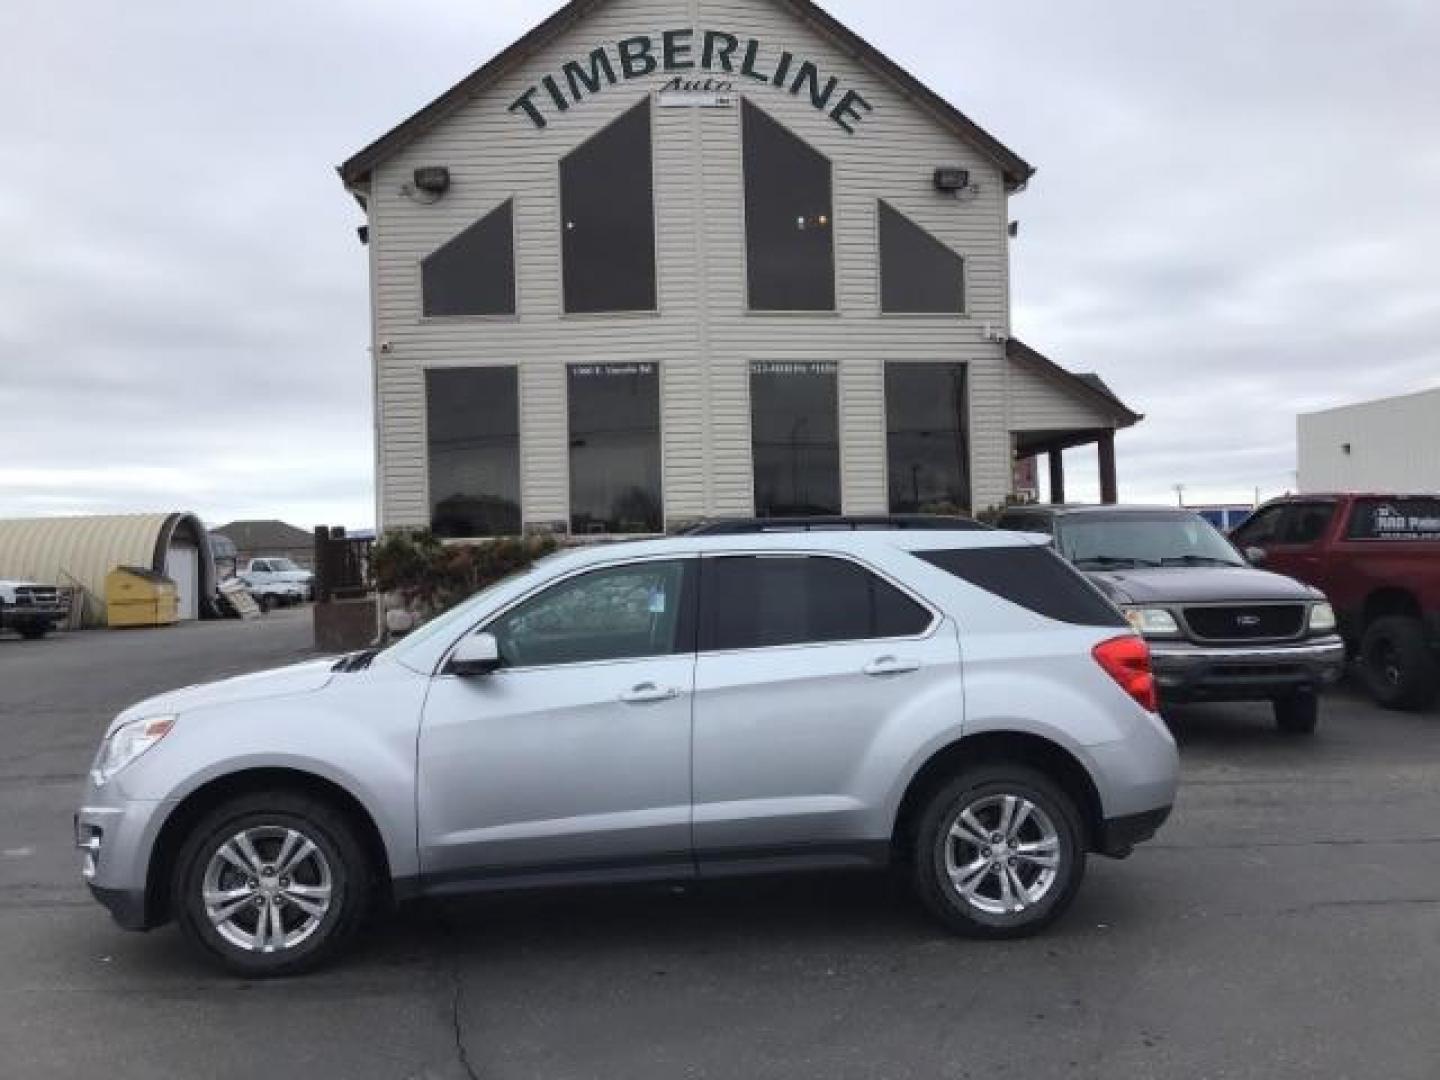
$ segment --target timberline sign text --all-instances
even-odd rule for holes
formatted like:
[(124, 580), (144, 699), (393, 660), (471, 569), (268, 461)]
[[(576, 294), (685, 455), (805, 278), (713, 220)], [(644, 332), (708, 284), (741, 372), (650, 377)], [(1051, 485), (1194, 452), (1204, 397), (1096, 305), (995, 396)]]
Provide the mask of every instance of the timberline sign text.
[(663, 89), (727, 93), (736, 89), (730, 75), (779, 88), (808, 101), (851, 135), (873, 107), (857, 90), (842, 88), (839, 78), (827, 75), (818, 64), (783, 50), (767, 50), (759, 40), (716, 30), (673, 29), (655, 35), (639, 35), (593, 50), (586, 59), (566, 62), (558, 73), (545, 76), (510, 105), (509, 111), (527, 117), (536, 128), (548, 127), (547, 113), (563, 113), (584, 100), (621, 81), (650, 77), (658, 73), (705, 72), (721, 78), (699, 79), (677, 76)]

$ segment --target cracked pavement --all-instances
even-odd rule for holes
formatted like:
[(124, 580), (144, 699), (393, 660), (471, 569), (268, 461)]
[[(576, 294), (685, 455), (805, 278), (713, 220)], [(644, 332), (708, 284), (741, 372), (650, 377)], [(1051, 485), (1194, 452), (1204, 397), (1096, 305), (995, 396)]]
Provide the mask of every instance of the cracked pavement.
[(1124, 864), (1097, 860), (1071, 914), (1045, 938), (996, 946), (952, 939), (937, 930), (891, 878), (836, 876), (529, 895), (423, 905), (382, 919), (352, 958), (330, 971), (284, 983), (246, 984), (202, 967), (169, 929), (138, 936), (116, 930), (79, 884), (69, 817), (101, 728), (117, 709), (157, 690), (296, 659), (308, 648), (308, 613), (280, 612), (263, 622), (68, 636), (34, 644), (0, 637), (0, 1043), (5, 1077), (249, 1078), (272, 1069), (349, 1080), (469, 1080), (473, 1078), (938, 1078), (997, 1077), (1372, 1078), (1432, 1080), (1440, 1070), (1440, 714), (1385, 714), (1345, 691), (1330, 699), (1316, 740), (1277, 737), (1263, 708), (1228, 706), (1176, 712), (1185, 776), (1176, 816), (1160, 837)]

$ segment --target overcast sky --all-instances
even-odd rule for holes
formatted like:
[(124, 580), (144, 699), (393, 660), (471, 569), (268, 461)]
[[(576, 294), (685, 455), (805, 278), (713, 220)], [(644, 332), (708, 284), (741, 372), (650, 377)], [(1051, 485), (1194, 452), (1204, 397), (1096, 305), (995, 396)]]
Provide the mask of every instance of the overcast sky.
[[(367, 292), (358, 208), (343, 194), (332, 166), (458, 80), (559, 5), (537, 0), (255, 0), (241, 5), (164, 0), (0, 4), (0, 516), (192, 508), (214, 523), (250, 516), (360, 526), (373, 523)], [(1172, 499), (1178, 483), (1197, 501), (1275, 494), (1293, 485), (1295, 413), (1440, 384), (1440, 4), (1430, 0), (965, 0), (828, 0), (828, 8), (1040, 168), (1032, 187), (1011, 204), (1023, 231), (1015, 252), (1015, 332), (1072, 370), (1099, 372), (1147, 421), (1120, 439), (1122, 494), (1131, 499)], [(1093, 454), (1075, 453), (1076, 495), (1093, 494)]]

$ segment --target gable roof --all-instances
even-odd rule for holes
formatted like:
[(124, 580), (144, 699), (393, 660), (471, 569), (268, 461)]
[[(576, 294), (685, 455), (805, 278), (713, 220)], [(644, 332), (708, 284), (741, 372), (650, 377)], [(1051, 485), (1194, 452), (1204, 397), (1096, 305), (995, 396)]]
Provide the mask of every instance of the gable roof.
[[(501, 77), (563, 34), (606, 0), (571, 0), (558, 11), (441, 96), (337, 167), (347, 189), (367, 183), (374, 168), (497, 82)], [(829, 37), (930, 112), (943, 125), (974, 146), (1002, 170), (1008, 191), (1023, 189), (1036, 169), (923, 83), (810, 0), (774, 0), (801, 20)]]
[(227, 537), (240, 552), (272, 551), (277, 552), (313, 547), (314, 535), (278, 520), (238, 521), (216, 528), (211, 532)]
[(1118, 427), (1131, 427), (1144, 419), (1143, 415), (1130, 409), (1098, 375), (1091, 373), (1072, 373), (1018, 339), (1010, 338), (1006, 345), (1007, 358), (1041, 375), (1072, 396), (1080, 399), (1115, 420)]

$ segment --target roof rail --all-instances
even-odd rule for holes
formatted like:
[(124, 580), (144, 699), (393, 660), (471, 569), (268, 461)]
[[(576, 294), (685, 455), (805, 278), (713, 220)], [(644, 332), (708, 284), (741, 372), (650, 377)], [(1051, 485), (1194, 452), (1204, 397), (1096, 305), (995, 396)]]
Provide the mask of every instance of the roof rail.
[(925, 515), (882, 515), (878, 516), (840, 516), (750, 519), (718, 519), (701, 523), (682, 531), (679, 535), (692, 537), (817, 532), (874, 531), (985, 531), (989, 527), (969, 518)]

